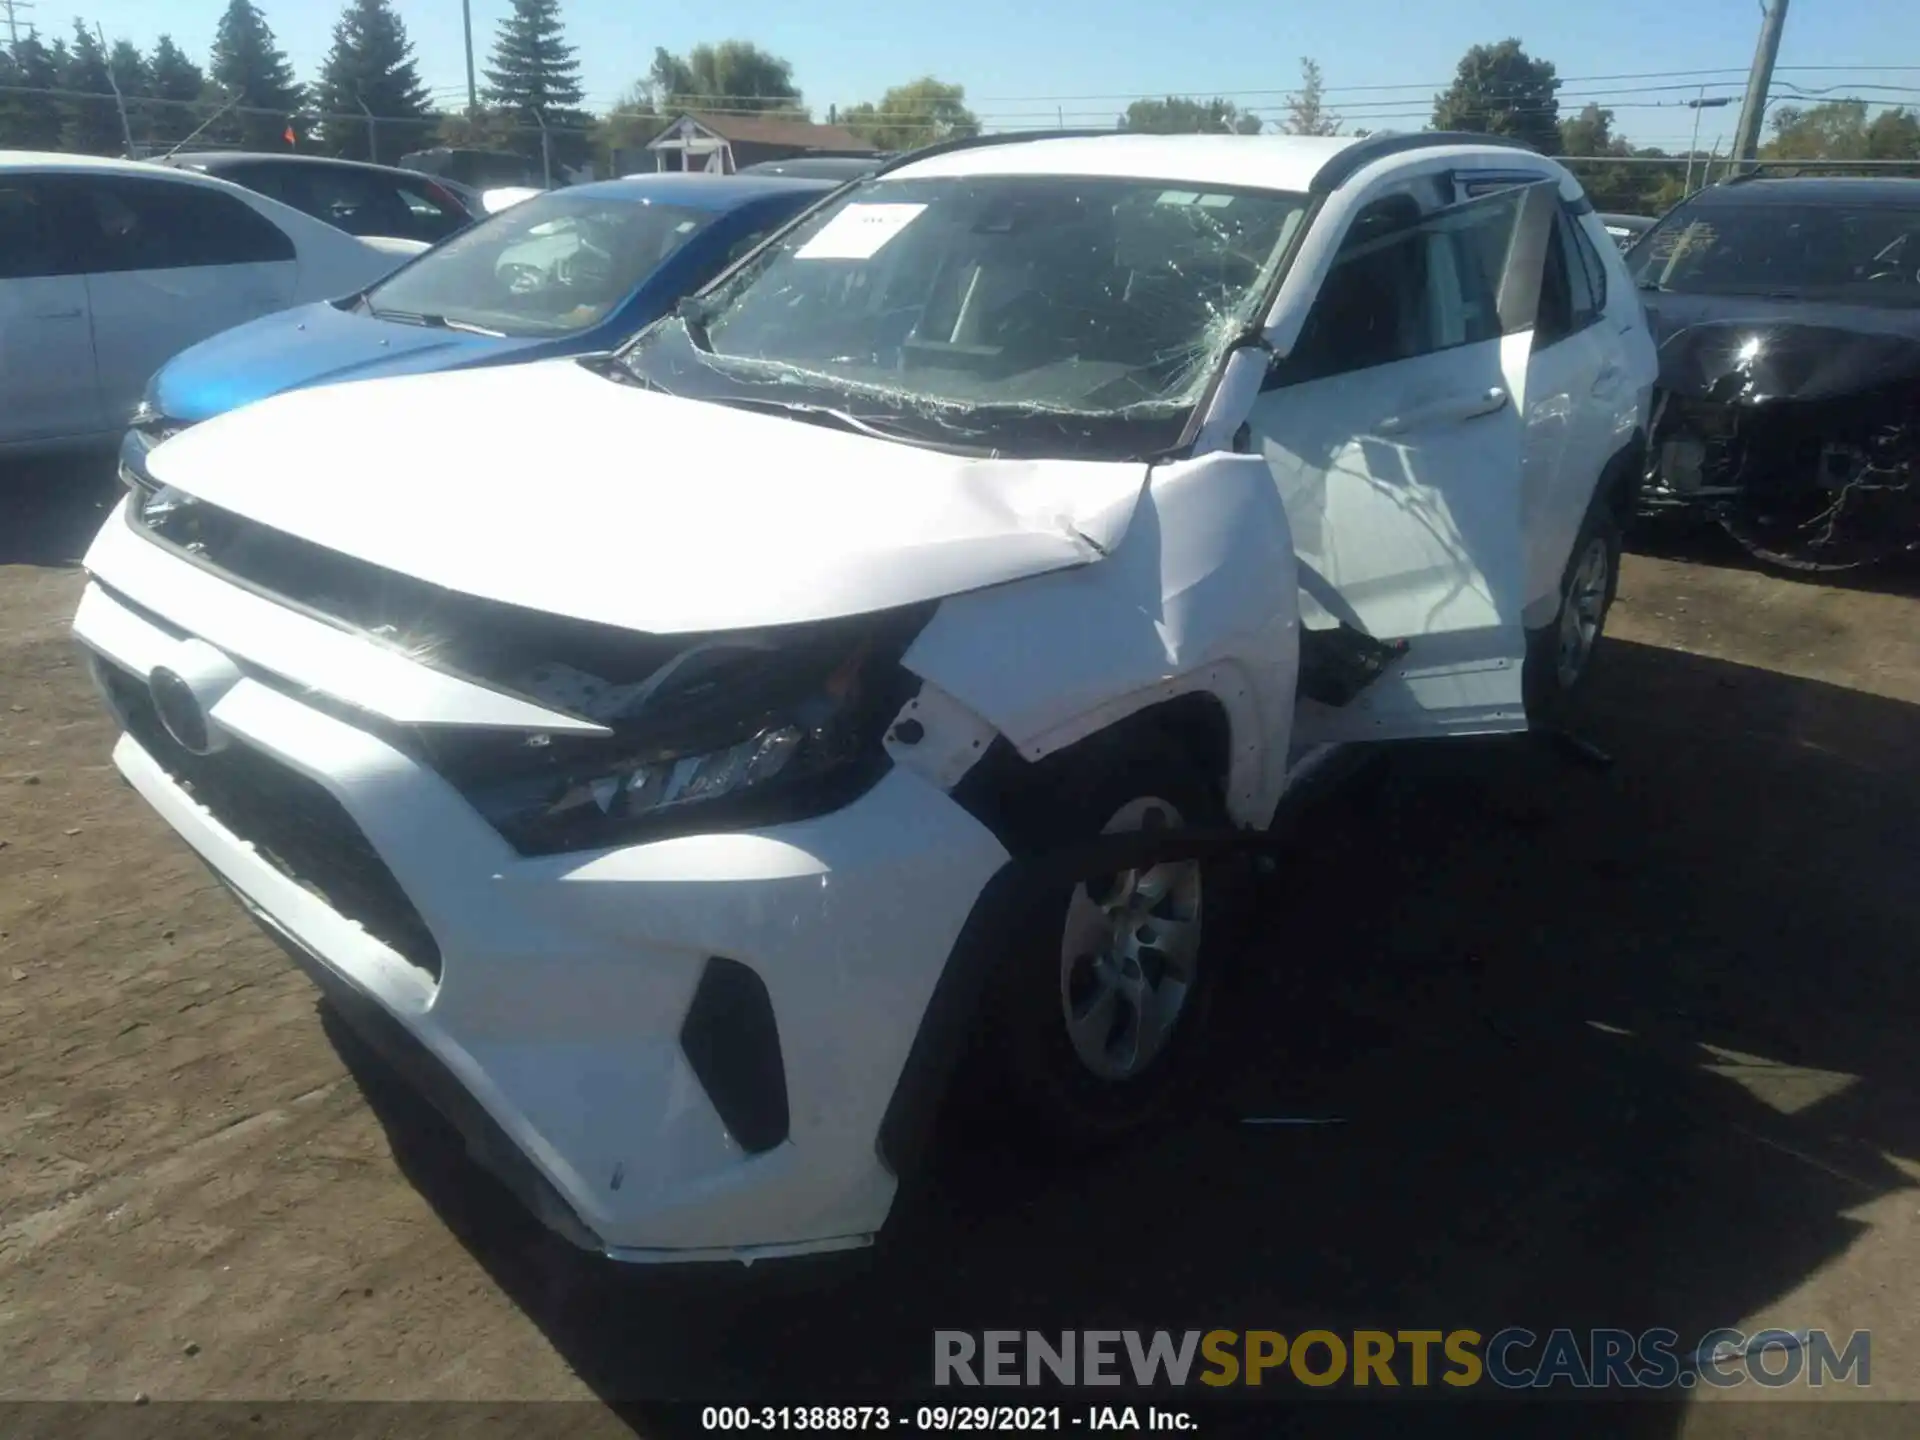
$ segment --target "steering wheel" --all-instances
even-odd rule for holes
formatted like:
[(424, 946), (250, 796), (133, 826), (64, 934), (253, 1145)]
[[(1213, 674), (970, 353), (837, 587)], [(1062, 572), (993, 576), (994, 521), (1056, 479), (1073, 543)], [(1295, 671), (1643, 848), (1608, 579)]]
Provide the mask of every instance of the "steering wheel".
[(547, 281), (546, 274), (540, 268), (520, 262), (508, 262), (500, 267), (498, 273), (505, 281), (511, 294), (528, 294), (544, 288)]

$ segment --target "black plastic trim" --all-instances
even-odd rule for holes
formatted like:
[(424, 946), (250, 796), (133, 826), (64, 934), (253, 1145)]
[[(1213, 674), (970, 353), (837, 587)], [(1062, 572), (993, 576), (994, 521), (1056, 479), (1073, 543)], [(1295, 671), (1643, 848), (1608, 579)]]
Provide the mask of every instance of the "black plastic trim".
[(783, 1143), (790, 1134), (790, 1110), (776, 1015), (764, 981), (751, 967), (722, 956), (709, 957), (680, 1030), (680, 1045), (690, 1065), (732, 1138), (749, 1154), (765, 1153)]
[(1326, 195), (1340, 188), (1362, 169), (1378, 160), (1394, 155), (1420, 150), (1465, 145), (1497, 147), (1541, 154), (1535, 147), (1509, 137), (1468, 132), (1432, 131), (1376, 135), (1363, 139), (1341, 151), (1322, 166), (1309, 184), (1309, 194)]

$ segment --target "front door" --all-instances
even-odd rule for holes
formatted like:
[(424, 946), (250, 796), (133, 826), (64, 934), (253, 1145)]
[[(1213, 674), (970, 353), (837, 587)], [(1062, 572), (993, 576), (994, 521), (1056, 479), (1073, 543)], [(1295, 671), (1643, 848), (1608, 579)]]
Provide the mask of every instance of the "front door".
[[(1553, 184), (1542, 181), (1421, 214), (1411, 196), (1394, 196), (1357, 214), (1290, 353), (1277, 359), (1249, 418), (1250, 439), (1268, 461), (1286, 507), (1301, 566), (1304, 702), (1295, 738), (1302, 742), (1398, 738), (1525, 729), (1522, 681), (1526, 587), (1521, 481), (1528, 368), (1544, 251), (1558, 203)], [(1330, 651), (1375, 672), (1352, 692), (1316, 701), (1306, 673), (1314, 657)]]

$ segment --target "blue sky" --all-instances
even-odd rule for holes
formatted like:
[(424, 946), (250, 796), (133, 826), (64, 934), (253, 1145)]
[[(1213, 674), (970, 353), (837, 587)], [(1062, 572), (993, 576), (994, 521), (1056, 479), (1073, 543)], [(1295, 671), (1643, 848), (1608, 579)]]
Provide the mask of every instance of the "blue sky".
[[(590, 104), (603, 109), (646, 69), (656, 45), (680, 52), (701, 41), (747, 38), (794, 62), (796, 79), (820, 117), (829, 105), (876, 99), (889, 86), (928, 73), (965, 86), (970, 104), (991, 129), (1107, 122), (1140, 94), (1226, 95), (1254, 108), (1273, 107), (1297, 81), (1299, 57), (1312, 55), (1324, 68), (1330, 105), (1353, 125), (1417, 129), (1466, 46), (1512, 36), (1559, 68), (1564, 113), (1589, 98), (1616, 109), (1618, 129), (1639, 143), (1685, 145), (1693, 116), (1677, 102), (1699, 93), (1694, 75), (1712, 71), (1708, 94), (1736, 94), (1750, 63), (1761, 17), (1757, 0), (1620, 0), (1568, 5), (1536, 0), (1489, 0), (1421, 6), (1406, 0), (1353, 0), (1311, 7), (1242, 0), (1168, 6), (1161, 0), (896, 0), (885, 8), (848, 0), (730, 0), (707, 11), (695, 5), (639, 6), (628, 0), (562, 0), (571, 40), (579, 49)], [(1914, 0), (1798, 0), (1787, 20), (1778, 81), (1920, 104), (1920, 31)], [(71, 0), (87, 19), (144, 47), (165, 30), (198, 60), (209, 47), (222, 0)], [(465, 89), (459, 0), (397, 0), (429, 85), (452, 100)], [(328, 47), (338, 0), (257, 0), (303, 80), (311, 78)], [(473, 0), (475, 51), (481, 68), (507, 0)], [(1731, 134), (1737, 106), (1702, 112), (1701, 143)], [(69, 29), (63, 0), (40, 0), (30, 15), (44, 31)]]

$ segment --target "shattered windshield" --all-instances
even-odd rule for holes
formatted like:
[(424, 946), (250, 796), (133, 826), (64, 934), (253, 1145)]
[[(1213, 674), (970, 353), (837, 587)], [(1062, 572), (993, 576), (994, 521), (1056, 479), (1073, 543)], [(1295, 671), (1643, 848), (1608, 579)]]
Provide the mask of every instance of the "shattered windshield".
[(996, 453), (1133, 456), (1172, 444), (1228, 346), (1254, 321), (1279, 257), (1307, 210), (1306, 196), (1111, 178), (973, 176), (876, 181), (808, 219), (718, 289), (683, 308), (683, 318), (646, 332), (624, 358), (639, 378), (700, 398), (778, 408), (784, 401), (907, 441), (962, 442)]
[(1684, 293), (1757, 294), (1844, 300), (1865, 304), (1920, 305), (1920, 208), (1865, 206), (1713, 203), (1679, 209), (1645, 238), (1635, 252), (1636, 280), (1642, 287)]
[(568, 334), (598, 323), (624, 301), (660, 264), (713, 218), (709, 212), (614, 195), (571, 195), (561, 191), (529, 199), (448, 240), (370, 291), (363, 302), (370, 313), (395, 320), (472, 329), (515, 337)]

